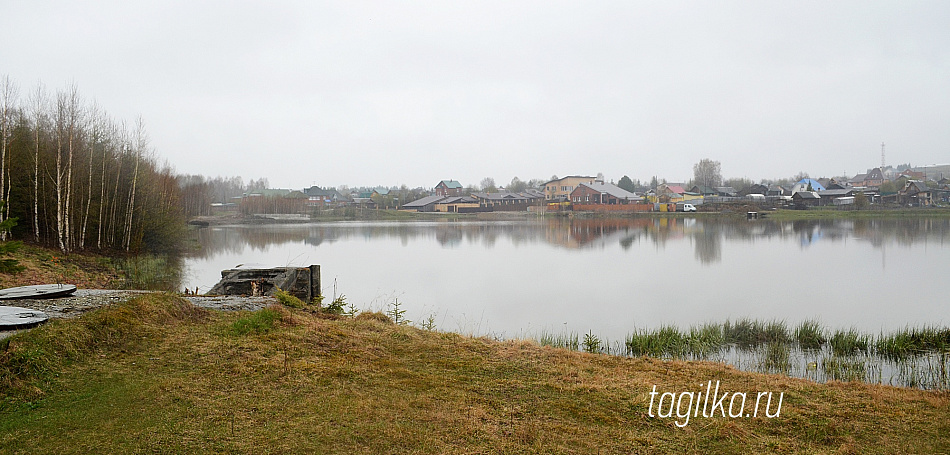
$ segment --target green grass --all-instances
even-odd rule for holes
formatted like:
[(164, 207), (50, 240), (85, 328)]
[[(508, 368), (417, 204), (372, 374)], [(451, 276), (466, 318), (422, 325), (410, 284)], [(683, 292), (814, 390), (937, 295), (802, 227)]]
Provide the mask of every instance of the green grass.
[[(911, 328), (888, 334), (882, 333), (876, 337), (853, 329), (838, 329), (830, 334), (815, 320), (804, 320), (791, 331), (784, 321), (764, 321), (742, 318), (722, 323), (704, 323), (684, 331), (673, 325), (664, 325), (654, 329), (639, 328), (627, 335), (623, 344), (616, 350), (604, 342), (605, 347), (595, 350), (584, 344), (585, 350), (611, 354), (662, 359), (710, 360), (730, 363), (739, 368), (751, 371), (784, 374), (821, 381), (858, 379), (873, 382), (938, 390), (950, 390), (950, 328), (931, 327)], [(538, 340), (540, 344), (578, 350), (577, 335), (569, 338), (544, 334)], [(852, 366), (859, 362), (864, 369), (858, 375)], [(596, 337), (591, 331), (584, 339)]]
[(759, 365), (759, 371), (771, 373), (785, 374), (789, 374), (792, 367), (790, 359), (791, 347), (787, 342), (770, 342), (765, 344), (762, 350), (764, 351)]
[(809, 350), (813, 351), (818, 350), (827, 342), (823, 329), (818, 321), (810, 320), (806, 320), (801, 322), (795, 330), (794, 336), (800, 348), (804, 350)]
[(768, 219), (780, 221), (818, 219), (852, 219), (875, 218), (902, 218), (925, 217), (950, 217), (950, 208), (903, 208), (889, 207), (885, 208), (874, 206), (866, 210), (844, 210), (834, 207), (815, 207), (802, 210), (781, 209), (768, 212)]
[(539, 344), (543, 346), (547, 346), (572, 350), (577, 351), (580, 345), (580, 339), (577, 333), (573, 332), (554, 333), (543, 331), (537, 338)]
[(832, 352), (836, 355), (841, 356), (852, 355), (869, 352), (868, 348), (870, 344), (870, 338), (868, 335), (859, 333), (856, 329), (850, 329), (846, 330), (836, 330), (829, 340)]
[[(0, 452), (7, 453), (506, 453), (938, 453), (950, 451), (950, 398), (947, 394), (856, 383), (820, 384), (781, 376), (746, 373), (719, 364), (580, 353), (521, 340), (501, 342), (397, 325), (380, 313), (342, 317), (278, 307), (256, 312), (219, 313), (199, 310), (172, 296), (148, 295), (74, 319), (52, 323), (13, 337), (0, 350), (4, 381), (0, 385)], [(779, 418), (697, 418), (681, 429), (670, 420), (648, 416), (650, 390), (691, 391), (712, 379), (731, 391), (784, 393), (784, 404)], [(256, 319), (268, 330), (236, 335), (228, 329)], [(715, 329), (700, 326), (691, 339), (716, 339)], [(674, 338), (670, 327), (655, 334)]]
[(950, 328), (925, 327), (921, 328), (909, 328), (890, 334), (881, 334), (875, 344), (878, 353), (882, 356), (891, 360), (899, 361), (928, 352), (950, 352)]
[(844, 358), (836, 356), (829, 356), (822, 359), (821, 366), (828, 380), (847, 381), (865, 381), (867, 378), (867, 363), (865, 359), (857, 358)]
[(268, 333), (274, 329), (278, 321), (282, 319), (282, 314), (278, 309), (272, 308), (265, 308), (245, 315), (230, 324), (229, 331), (232, 335), (239, 336), (247, 335), (252, 333), (259, 334), (264, 334)]

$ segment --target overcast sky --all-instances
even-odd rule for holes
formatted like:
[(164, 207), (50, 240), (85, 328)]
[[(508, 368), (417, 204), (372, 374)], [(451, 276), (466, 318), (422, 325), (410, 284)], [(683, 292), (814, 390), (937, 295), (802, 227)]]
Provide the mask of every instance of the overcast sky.
[(143, 118), (157, 154), (171, 162), (179, 173), (268, 178), (274, 187), (389, 185), (434, 186), (440, 179), (456, 179), (468, 186), (490, 176), (497, 182), (603, 172), (609, 181), (627, 175), (644, 181), (655, 175), (675, 182), (690, 179), (693, 164), (705, 157), (720, 161), (724, 177), (782, 178), (804, 171), (815, 177), (857, 173), (880, 164), (881, 142), (886, 142), (887, 164), (911, 163), (918, 165), (950, 162), (950, 2), (797, 1), (691, 2), (659, 1), (341, 2), (85, 1), (0, 0), (0, 72), (19, 84), (23, 98), (39, 80), (55, 91), (73, 80), (82, 94), (119, 119)]

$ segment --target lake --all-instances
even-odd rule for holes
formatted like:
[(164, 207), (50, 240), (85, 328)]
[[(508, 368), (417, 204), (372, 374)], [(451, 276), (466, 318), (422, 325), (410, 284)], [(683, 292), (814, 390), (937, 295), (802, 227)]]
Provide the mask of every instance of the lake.
[(871, 334), (913, 326), (948, 325), (950, 318), (950, 219), (940, 218), (799, 221), (789, 222), (647, 217), (627, 219), (520, 219), (501, 221), (342, 222), (302, 224), (214, 226), (195, 230), (202, 252), (185, 260), (184, 286), (205, 292), (219, 280), (221, 270), (244, 264), (267, 266), (321, 265), (324, 295), (342, 294), (360, 310), (386, 311), (397, 298), (407, 318), (418, 323), (432, 317), (439, 330), (507, 338), (535, 337), (540, 333), (591, 332), (613, 343), (637, 329), (672, 324), (684, 328), (701, 323), (740, 319), (782, 320), (793, 326), (804, 319), (818, 319), (826, 328), (855, 328)]

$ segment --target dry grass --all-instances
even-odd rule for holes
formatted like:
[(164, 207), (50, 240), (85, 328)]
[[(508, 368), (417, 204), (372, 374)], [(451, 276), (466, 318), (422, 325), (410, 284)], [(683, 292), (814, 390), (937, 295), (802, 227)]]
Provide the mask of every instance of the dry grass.
[(26, 270), (16, 275), (0, 274), (0, 288), (40, 284), (61, 283), (67, 283), (74, 284), (81, 288), (110, 288), (121, 278), (106, 257), (73, 253), (65, 256), (57, 250), (24, 244), (14, 256)]
[[(618, 357), (573, 352), (524, 341), (501, 342), (422, 330), (392, 323), (379, 316), (329, 319), (280, 307), (267, 309), (277, 315), (187, 311), (171, 296), (147, 296), (102, 312), (94, 324), (86, 317), (34, 330), (32, 337), (18, 337), (0, 349), (6, 363), (11, 352), (29, 351), (51, 326), (60, 334), (93, 329), (114, 319), (131, 321), (128, 329), (112, 331), (113, 342), (103, 347), (83, 341), (84, 349), (46, 370), (20, 372), (18, 387), (0, 389), (0, 453), (136, 453), (140, 452), (329, 453), (764, 453), (936, 453), (950, 451), (950, 398), (947, 394), (856, 383), (817, 384), (798, 379), (741, 372), (721, 364)], [(670, 420), (648, 417), (649, 391), (695, 391), (708, 380), (718, 381), (730, 391), (785, 393), (779, 418), (695, 418), (683, 429)], [(237, 332), (232, 328), (249, 325), (264, 328)]]

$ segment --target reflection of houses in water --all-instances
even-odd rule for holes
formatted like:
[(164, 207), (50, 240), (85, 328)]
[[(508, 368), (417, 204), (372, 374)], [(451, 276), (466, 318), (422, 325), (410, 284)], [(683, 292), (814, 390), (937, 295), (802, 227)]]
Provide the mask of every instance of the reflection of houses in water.
[(648, 218), (640, 219), (591, 219), (553, 220), (544, 227), (545, 240), (549, 243), (572, 249), (577, 248), (590, 248), (596, 246), (612, 245), (618, 243), (629, 246), (636, 239), (643, 235), (644, 231), (652, 225), (653, 220)]
[(325, 223), (300, 225), (214, 226), (196, 230), (194, 235), (203, 248), (189, 256), (203, 258), (226, 252), (251, 255), (247, 250), (262, 251), (271, 246), (294, 242), (317, 247), (353, 238), (370, 239), (388, 238), (397, 239), (404, 245), (414, 242), (434, 240), (443, 247), (453, 248), (465, 243), (492, 246), (498, 241), (506, 240), (515, 245), (542, 242), (572, 249), (620, 247), (628, 251), (635, 243), (650, 242), (662, 246), (667, 242), (686, 238), (695, 243), (695, 258), (705, 264), (720, 262), (725, 242), (750, 242), (766, 238), (796, 239), (803, 248), (820, 241), (856, 241), (869, 243), (876, 248), (882, 248), (889, 242), (904, 246), (931, 241), (939, 243), (950, 243), (950, 218), (922, 218), (835, 220), (801, 220), (793, 222), (718, 220), (667, 217), (572, 219), (560, 217), (552, 219), (534, 219), (511, 221)]
[(792, 222), (793, 231), (799, 238), (801, 247), (806, 247), (823, 239), (838, 241), (842, 241), (851, 237), (854, 230), (853, 222), (849, 220), (828, 220), (824, 221), (810, 220), (800, 220)]
[(457, 229), (452, 229), (440, 228), (436, 230), (435, 235), (436, 240), (442, 247), (455, 247), (461, 244), (464, 238), (464, 233)]

